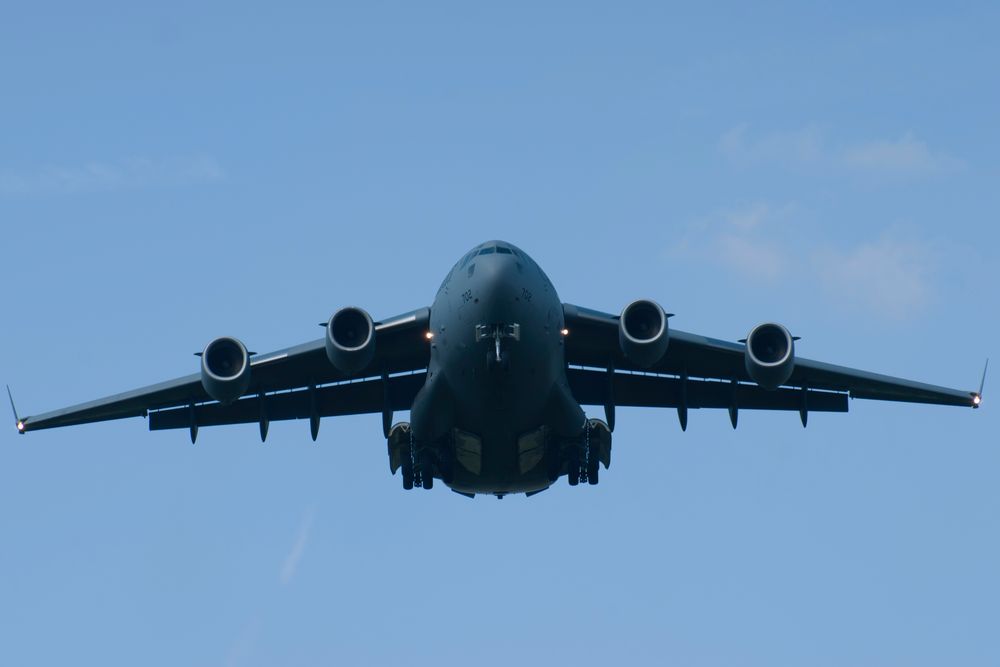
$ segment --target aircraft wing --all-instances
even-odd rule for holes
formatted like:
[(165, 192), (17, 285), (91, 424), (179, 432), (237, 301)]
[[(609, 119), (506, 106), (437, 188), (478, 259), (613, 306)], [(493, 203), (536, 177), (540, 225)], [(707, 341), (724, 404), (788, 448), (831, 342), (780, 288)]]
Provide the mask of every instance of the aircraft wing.
[(199, 373), (46, 413), (18, 418), (18, 430), (22, 432), (137, 416), (148, 416), (150, 429), (191, 428), (193, 438), (198, 426), (260, 422), (264, 434), (264, 421), (380, 412), (408, 409), (422, 383), (430, 352), (425, 335), (429, 323), (430, 309), (425, 308), (375, 323), (375, 357), (368, 366), (349, 378), (327, 360), (324, 338), (251, 358), (251, 385), (240, 399), (228, 404), (217, 403), (205, 393)]
[(755, 409), (800, 410), (804, 422), (807, 411), (847, 411), (848, 398), (859, 398), (972, 407), (979, 407), (980, 392), (952, 389), (796, 357), (792, 374), (785, 384), (773, 391), (761, 388), (749, 377), (745, 365), (745, 344), (710, 338), (674, 329), (669, 329), (669, 344), (663, 357), (650, 368), (643, 368), (630, 361), (621, 350), (618, 337), (619, 316), (564, 303), (565, 326), (568, 330), (565, 346), (571, 389), (579, 402), (590, 405), (693, 408), (704, 407), (729, 408), (735, 425), (735, 411), (742, 408)]

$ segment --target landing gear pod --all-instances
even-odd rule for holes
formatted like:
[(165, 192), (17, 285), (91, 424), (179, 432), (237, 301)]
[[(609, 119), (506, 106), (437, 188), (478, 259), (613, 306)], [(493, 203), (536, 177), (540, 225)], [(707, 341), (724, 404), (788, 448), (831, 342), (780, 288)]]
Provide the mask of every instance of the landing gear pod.
[(636, 300), (624, 308), (619, 319), (619, 340), (622, 351), (628, 359), (643, 367), (650, 367), (657, 363), (665, 354), (669, 341), (667, 315), (659, 304), (650, 300)]
[(789, 380), (794, 368), (794, 339), (784, 326), (774, 323), (765, 323), (757, 326), (751, 331), (746, 340), (745, 365), (749, 376), (761, 387), (768, 390), (775, 390)]
[(369, 365), (375, 355), (375, 328), (372, 318), (365, 310), (355, 307), (345, 307), (336, 312), (329, 320), (326, 327), (325, 348), (329, 360), (339, 370), (348, 374), (356, 373)]
[(214, 399), (222, 403), (229, 403), (243, 395), (249, 386), (251, 373), (248, 350), (242, 342), (232, 337), (220, 337), (211, 341), (204, 350), (201, 356), (201, 382), (207, 394)]

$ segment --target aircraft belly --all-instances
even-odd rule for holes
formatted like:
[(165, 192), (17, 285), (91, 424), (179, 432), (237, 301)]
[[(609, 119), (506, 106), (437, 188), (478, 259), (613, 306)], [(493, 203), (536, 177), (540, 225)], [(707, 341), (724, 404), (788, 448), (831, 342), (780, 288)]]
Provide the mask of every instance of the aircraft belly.
[[(520, 436), (538, 431), (542, 425), (543, 409), (548, 389), (543, 390), (539, 384), (527, 384), (520, 392), (496, 392), (468, 387), (466, 391), (456, 390), (456, 427), (459, 431), (473, 435), (478, 441), (479, 460), (477, 466), (456, 466), (456, 471), (467, 472), (474, 477), (466, 483), (474, 483), (482, 489), (484, 485), (491, 490), (514, 483), (523, 476), (531, 477), (532, 470), (521, 470), (518, 443)], [(472, 473), (478, 466), (478, 474)], [(534, 480), (530, 485), (538, 485)]]

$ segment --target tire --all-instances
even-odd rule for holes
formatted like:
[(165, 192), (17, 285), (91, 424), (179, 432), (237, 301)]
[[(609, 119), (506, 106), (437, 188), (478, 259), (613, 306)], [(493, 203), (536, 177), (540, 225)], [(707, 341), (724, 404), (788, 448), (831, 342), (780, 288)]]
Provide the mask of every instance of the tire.
[(580, 479), (580, 475), (579, 466), (571, 464), (568, 473), (568, 482), (570, 486), (578, 486)]
[(597, 485), (599, 482), (599, 465), (594, 465), (592, 466), (588, 466), (588, 481), (590, 485)]
[(425, 469), (421, 474), (424, 489), (429, 490), (433, 488), (434, 480), (433, 475), (431, 474)]
[(402, 470), (402, 481), (404, 490), (412, 490), (414, 485), (413, 473), (412, 469), (408, 466), (404, 466)]

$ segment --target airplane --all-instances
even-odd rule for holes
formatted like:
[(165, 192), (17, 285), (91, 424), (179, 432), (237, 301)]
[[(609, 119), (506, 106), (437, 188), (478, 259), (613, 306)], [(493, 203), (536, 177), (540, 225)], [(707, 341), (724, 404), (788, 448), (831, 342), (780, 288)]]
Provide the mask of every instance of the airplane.
[[(391, 474), (401, 471), (402, 487), (432, 489), (436, 478), (461, 495), (525, 493), (530, 496), (543, 491), (565, 475), (570, 486), (599, 483), (600, 467), (609, 468), (616, 406), (675, 408), (682, 431), (687, 429), (689, 409), (726, 409), (735, 429), (740, 410), (797, 410), (804, 428), (810, 412), (847, 412), (850, 398), (980, 407), (985, 371), (978, 391), (961, 391), (796, 357), (795, 338), (784, 326), (769, 321), (756, 326), (738, 344), (670, 328), (668, 313), (653, 299), (633, 300), (617, 315), (561, 302), (554, 286), (539, 265), (518, 247), (500, 240), (484, 242), (467, 252), (449, 271), (430, 306), (378, 321), (358, 306), (343, 307), (328, 318), (323, 338), (266, 354), (252, 354), (240, 339), (224, 336), (213, 339), (200, 354), (200, 372), (150, 386), (34, 416), (19, 417), (10, 397), (18, 432), (140, 416), (147, 417), (149, 430), (188, 429), (193, 444), (201, 427), (256, 422), (263, 442), (271, 421), (309, 419), (312, 440), (316, 441), (322, 417), (381, 413)], [(586, 416), (584, 406), (603, 407), (604, 420)], [(393, 424), (393, 413), (410, 410), (410, 421)]]

